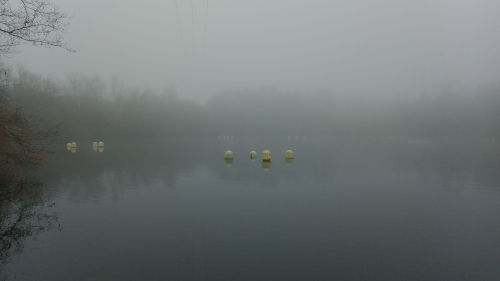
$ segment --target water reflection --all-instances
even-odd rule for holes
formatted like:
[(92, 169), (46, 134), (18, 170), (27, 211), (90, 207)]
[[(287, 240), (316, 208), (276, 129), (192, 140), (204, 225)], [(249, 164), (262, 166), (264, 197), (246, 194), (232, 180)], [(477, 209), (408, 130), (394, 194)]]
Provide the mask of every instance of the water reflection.
[[(170, 188), (175, 188), (178, 178), (184, 174), (188, 174), (197, 168), (207, 163), (207, 155), (213, 153), (202, 142), (190, 141), (161, 140), (161, 141), (130, 142), (113, 144), (105, 153), (94, 153), (93, 148), (87, 150), (81, 148), (75, 158), (63, 153), (56, 153), (49, 156), (47, 163), (39, 172), (40, 178), (50, 186), (61, 186), (62, 192), (69, 192), (75, 199), (82, 200), (104, 196), (110, 189), (117, 196), (128, 189), (151, 185), (157, 181)], [(97, 146), (97, 152), (104, 152), (104, 147)], [(213, 159), (220, 159), (220, 151), (218, 157), (212, 159), (212, 165), (217, 161)], [(61, 167), (64, 167), (64, 173), (62, 173)]]
[[(500, 259), (500, 229), (497, 218), (500, 211), (500, 155), (498, 149), (484, 140), (480, 143), (436, 142), (389, 142), (307, 138), (304, 142), (291, 144), (271, 139), (236, 139), (230, 147), (238, 157), (231, 161), (221, 161), (221, 155), (229, 148), (226, 141), (163, 140), (122, 144), (110, 141), (105, 154), (82, 147), (77, 155), (56, 152), (39, 174), (64, 207), (60, 207), (67, 226), (60, 236), (47, 233), (48, 247), (38, 257), (24, 253), (22, 262), (12, 261), (9, 265), (11, 272), (24, 272), (37, 280), (88, 280), (90, 271), (95, 279), (124, 280), (202, 279), (209, 280), (235, 280), (248, 275), (249, 279), (300, 280), (306, 275), (315, 280), (350, 279), (369, 280), (405, 280), (409, 273), (423, 280), (455, 280), (467, 272), (473, 280), (487, 280), (488, 274), (500, 274), (500, 270), (491, 261)], [(280, 155), (290, 147), (300, 156), (296, 159), (275, 160), (271, 167), (271, 162), (251, 162), (247, 157), (249, 149), (269, 149)], [(361, 273), (357, 265), (364, 265)]]
[(271, 167), (271, 161), (262, 161), (262, 166), (263, 170), (267, 172), (270, 171)]
[[(139, 145), (140, 150), (133, 148), (134, 144), (126, 144), (114, 147), (101, 157), (96, 154), (89, 154), (82, 150), (76, 158), (69, 158), (62, 154), (56, 154), (45, 168), (43, 174), (51, 181), (80, 182), (88, 192), (88, 186), (93, 186), (96, 190), (102, 190), (102, 184), (98, 180), (103, 177), (111, 178), (117, 181), (117, 185), (123, 185), (123, 181), (147, 185), (151, 182), (161, 180), (166, 186), (175, 187), (178, 176), (187, 174), (203, 166), (207, 167), (216, 177), (223, 179), (288, 181), (300, 184), (322, 183), (326, 182), (366, 180), (370, 178), (380, 182), (388, 171), (394, 175), (404, 175), (426, 180), (443, 186), (443, 182), (491, 186), (498, 184), (498, 170), (499, 152), (495, 146), (487, 147), (471, 144), (450, 143), (436, 144), (381, 143), (345, 142), (340, 141), (332, 142), (322, 141), (296, 144), (294, 150), (301, 154), (300, 161), (285, 159), (284, 163), (280, 161), (273, 164), (273, 170), (280, 171), (264, 178), (257, 177), (251, 172), (252, 162), (240, 157), (233, 160), (225, 161), (223, 166), (218, 166), (220, 155), (228, 148), (223, 144), (212, 141), (171, 141), (163, 144)], [(242, 142), (234, 144), (235, 155), (244, 155), (248, 153), (248, 143)], [(273, 151), (285, 151), (288, 145), (278, 143), (270, 147)], [(285, 166), (293, 175), (292, 179), (280, 177)], [(270, 142), (261, 142), (266, 144), (252, 143), (254, 147), (268, 147)], [(261, 168), (268, 171), (271, 167), (271, 163), (262, 163)], [(64, 165), (66, 173), (62, 176), (59, 170), (60, 165)], [(221, 167), (233, 167), (232, 172), (228, 173)]]
[(18, 254), (22, 254), (26, 240), (35, 238), (41, 233), (59, 227), (57, 214), (51, 210), (53, 206), (47, 193), (45, 186), (41, 183), (31, 180), (24, 180), (11, 183), (2, 183), (0, 190), (0, 279), (4, 280), (10, 279), (10, 276), (4, 272), (3, 267), (7, 264)]
[[(66, 191), (77, 189), (71, 192), (76, 198), (82, 197), (97, 198), (111, 187), (117, 195), (127, 188), (135, 188), (159, 182), (170, 188), (175, 188), (179, 177), (193, 172), (202, 167), (206, 167), (212, 175), (223, 180), (254, 181), (268, 185), (282, 182), (293, 185), (321, 185), (325, 183), (333, 184), (347, 182), (351, 183), (382, 182), (391, 178), (391, 180), (412, 178), (414, 182), (426, 181), (442, 187), (449, 186), (453, 188), (476, 186), (486, 186), (493, 189), (498, 189), (498, 172), (500, 151), (494, 146), (484, 146), (468, 143), (407, 143), (403, 142), (387, 143), (359, 142), (336, 140), (331, 141), (308, 139), (306, 143), (294, 144), (293, 150), (301, 154), (300, 161), (287, 159), (273, 163), (272, 167), (275, 172), (264, 176), (254, 170), (256, 162), (240, 157), (222, 162), (219, 157), (227, 148), (223, 142), (211, 141), (170, 141), (147, 144), (141, 143), (116, 144), (105, 154), (88, 153), (84, 150), (79, 151), (77, 158), (58, 153), (52, 156), (48, 164), (40, 173), (48, 183), (56, 185), (64, 183)], [(247, 155), (249, 147), (268, 148), (273, 151), (285, 151), (290, 145), (270, 140), (236, 142), (232, 145), (235, 155)], [(262, 162), (260, 166), (262, 171), (269, 171), (272, 163)], [(103, 152), (103, 147), (96, 150)], [(60, 173), (63, 166), (65, 173)], [(284, 178), (283, 173), (290, 173)], [(230, 173), (227, 167), (232, 168)]]

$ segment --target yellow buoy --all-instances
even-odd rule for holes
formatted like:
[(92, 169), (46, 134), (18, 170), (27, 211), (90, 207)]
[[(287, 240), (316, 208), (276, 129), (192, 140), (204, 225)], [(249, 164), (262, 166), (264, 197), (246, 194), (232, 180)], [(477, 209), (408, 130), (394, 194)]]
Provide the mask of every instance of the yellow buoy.
[(253, 159), (251, 160), (257, 159), (257, 155), (258, 156), (256, 151), (252, 150), (251, 152), (250, 150), (250, 159)]
[(103, 147), (104, 146), (104, 142), (100, 141), (98, 144), (99, 147)]
[(76, 142), (72, 142), (71, 144), (71, 148), (76, 148), (77, 147), (77, 143)]
[(98, 147), (97, 150), (99, 152), (104, 152), (104, 146), (100, 146), (102, 147)]
[(68, 151), (71, 150), (72, 145), (70, 144), (72, 143), (67, 143), (66, 146), (66, 148)]
[(285, 158), (288, 159), (293, 159), (294, 157), (294, 152), (291, 150), (287, 150), (285, 153)]
[(269, 162), (271, 161), (271, 152), (268, 150), (264, 150), (261, 155), (262, 161)]
[(496, 138), (494, 137), (493, 136), (490, 140), (491, 143), (496, 143)]
[(233, 159), (233, 152), (231, 150), (227, 150), (224, 154), (224, 159)]
[(77, 148), (75, 147), (71, 147), (70, 150), (70, 152), (75, 153), (77, 152)]

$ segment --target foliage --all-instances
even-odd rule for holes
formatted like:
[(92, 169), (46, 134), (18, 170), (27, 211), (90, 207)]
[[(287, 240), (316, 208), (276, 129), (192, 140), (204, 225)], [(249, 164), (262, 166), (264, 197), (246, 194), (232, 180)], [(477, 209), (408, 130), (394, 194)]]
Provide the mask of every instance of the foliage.
[(43, 150), (41, 140), (42, 134), (36, 132), (33, 123), (28, 120), (23, 114), (20, 107), (12, 105), (6, 97), (0, 97), (0, 183), (4, 183), (8, 181), (19, 179), (25, 167), (35, 167), (41, 165), (43, 161)]

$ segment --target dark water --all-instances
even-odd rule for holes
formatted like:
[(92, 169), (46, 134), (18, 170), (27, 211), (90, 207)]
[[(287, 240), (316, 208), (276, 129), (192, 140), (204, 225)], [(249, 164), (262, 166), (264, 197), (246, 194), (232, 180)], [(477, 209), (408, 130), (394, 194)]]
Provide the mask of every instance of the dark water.
[[(237, 139), (224, 141), (164, 140), (129, 143), (108, 142), (103, 153), (93, 151), (89, 144), (72, 154), (59, 147), (39, 176), (47, 184), (33, 208), (25, 227), (39, 229), (19, 238), (16, 250), (4, 255), (0, 276), (9, 280), (382, 280), (500, 280), (500, 147), (485, 140), (461, 142), (450, 140), (389, 141), (340, 139)], [(270, 167), (264, 167), (260, 161), (252, 162), (248, 159), (248, 151), (270, 149), (273, 159)], [(223, 162), (223, 153), (227, 148), (235, 152), (233, 164)], [(284, 150), (294, 149), (296, 158), (293, 163), (285, 163)]]

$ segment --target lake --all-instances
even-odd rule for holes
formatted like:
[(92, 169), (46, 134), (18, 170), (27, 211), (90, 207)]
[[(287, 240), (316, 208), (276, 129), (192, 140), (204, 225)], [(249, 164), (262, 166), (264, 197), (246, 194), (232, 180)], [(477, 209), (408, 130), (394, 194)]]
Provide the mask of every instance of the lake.
[[(180, 139), (175, 140), (107, 141), (103, 152), (94, 151), (90, 144), (79, 144), (76, 154), (65, 150), (64, 143), (57, 147), (37, 176), (45, 185), (26, 214), (25, 228), (32, 231), (20, 236), (14, 250), (4, 248), (0, 277), (9, 280), (218, 280), (432, 280), (447, 281), (472, 280), (477, 281), (500, 280), (500, 145), (485, 140), (427, 139), (373, 139), (288, 137), (276, 138), (242, 138), (236, 137), (204, 140)], [(260, 161), (260, 151), (271, 150), (272, 161), (269, 165)], [(224, 161), (223, 156), (226, 149), (234, 151), (233, 163)], [(295, 151), (294, 162), (284, 160), (287, 148)], [(259, 153), (257, 161), (249, 160), (250, 149)]]

